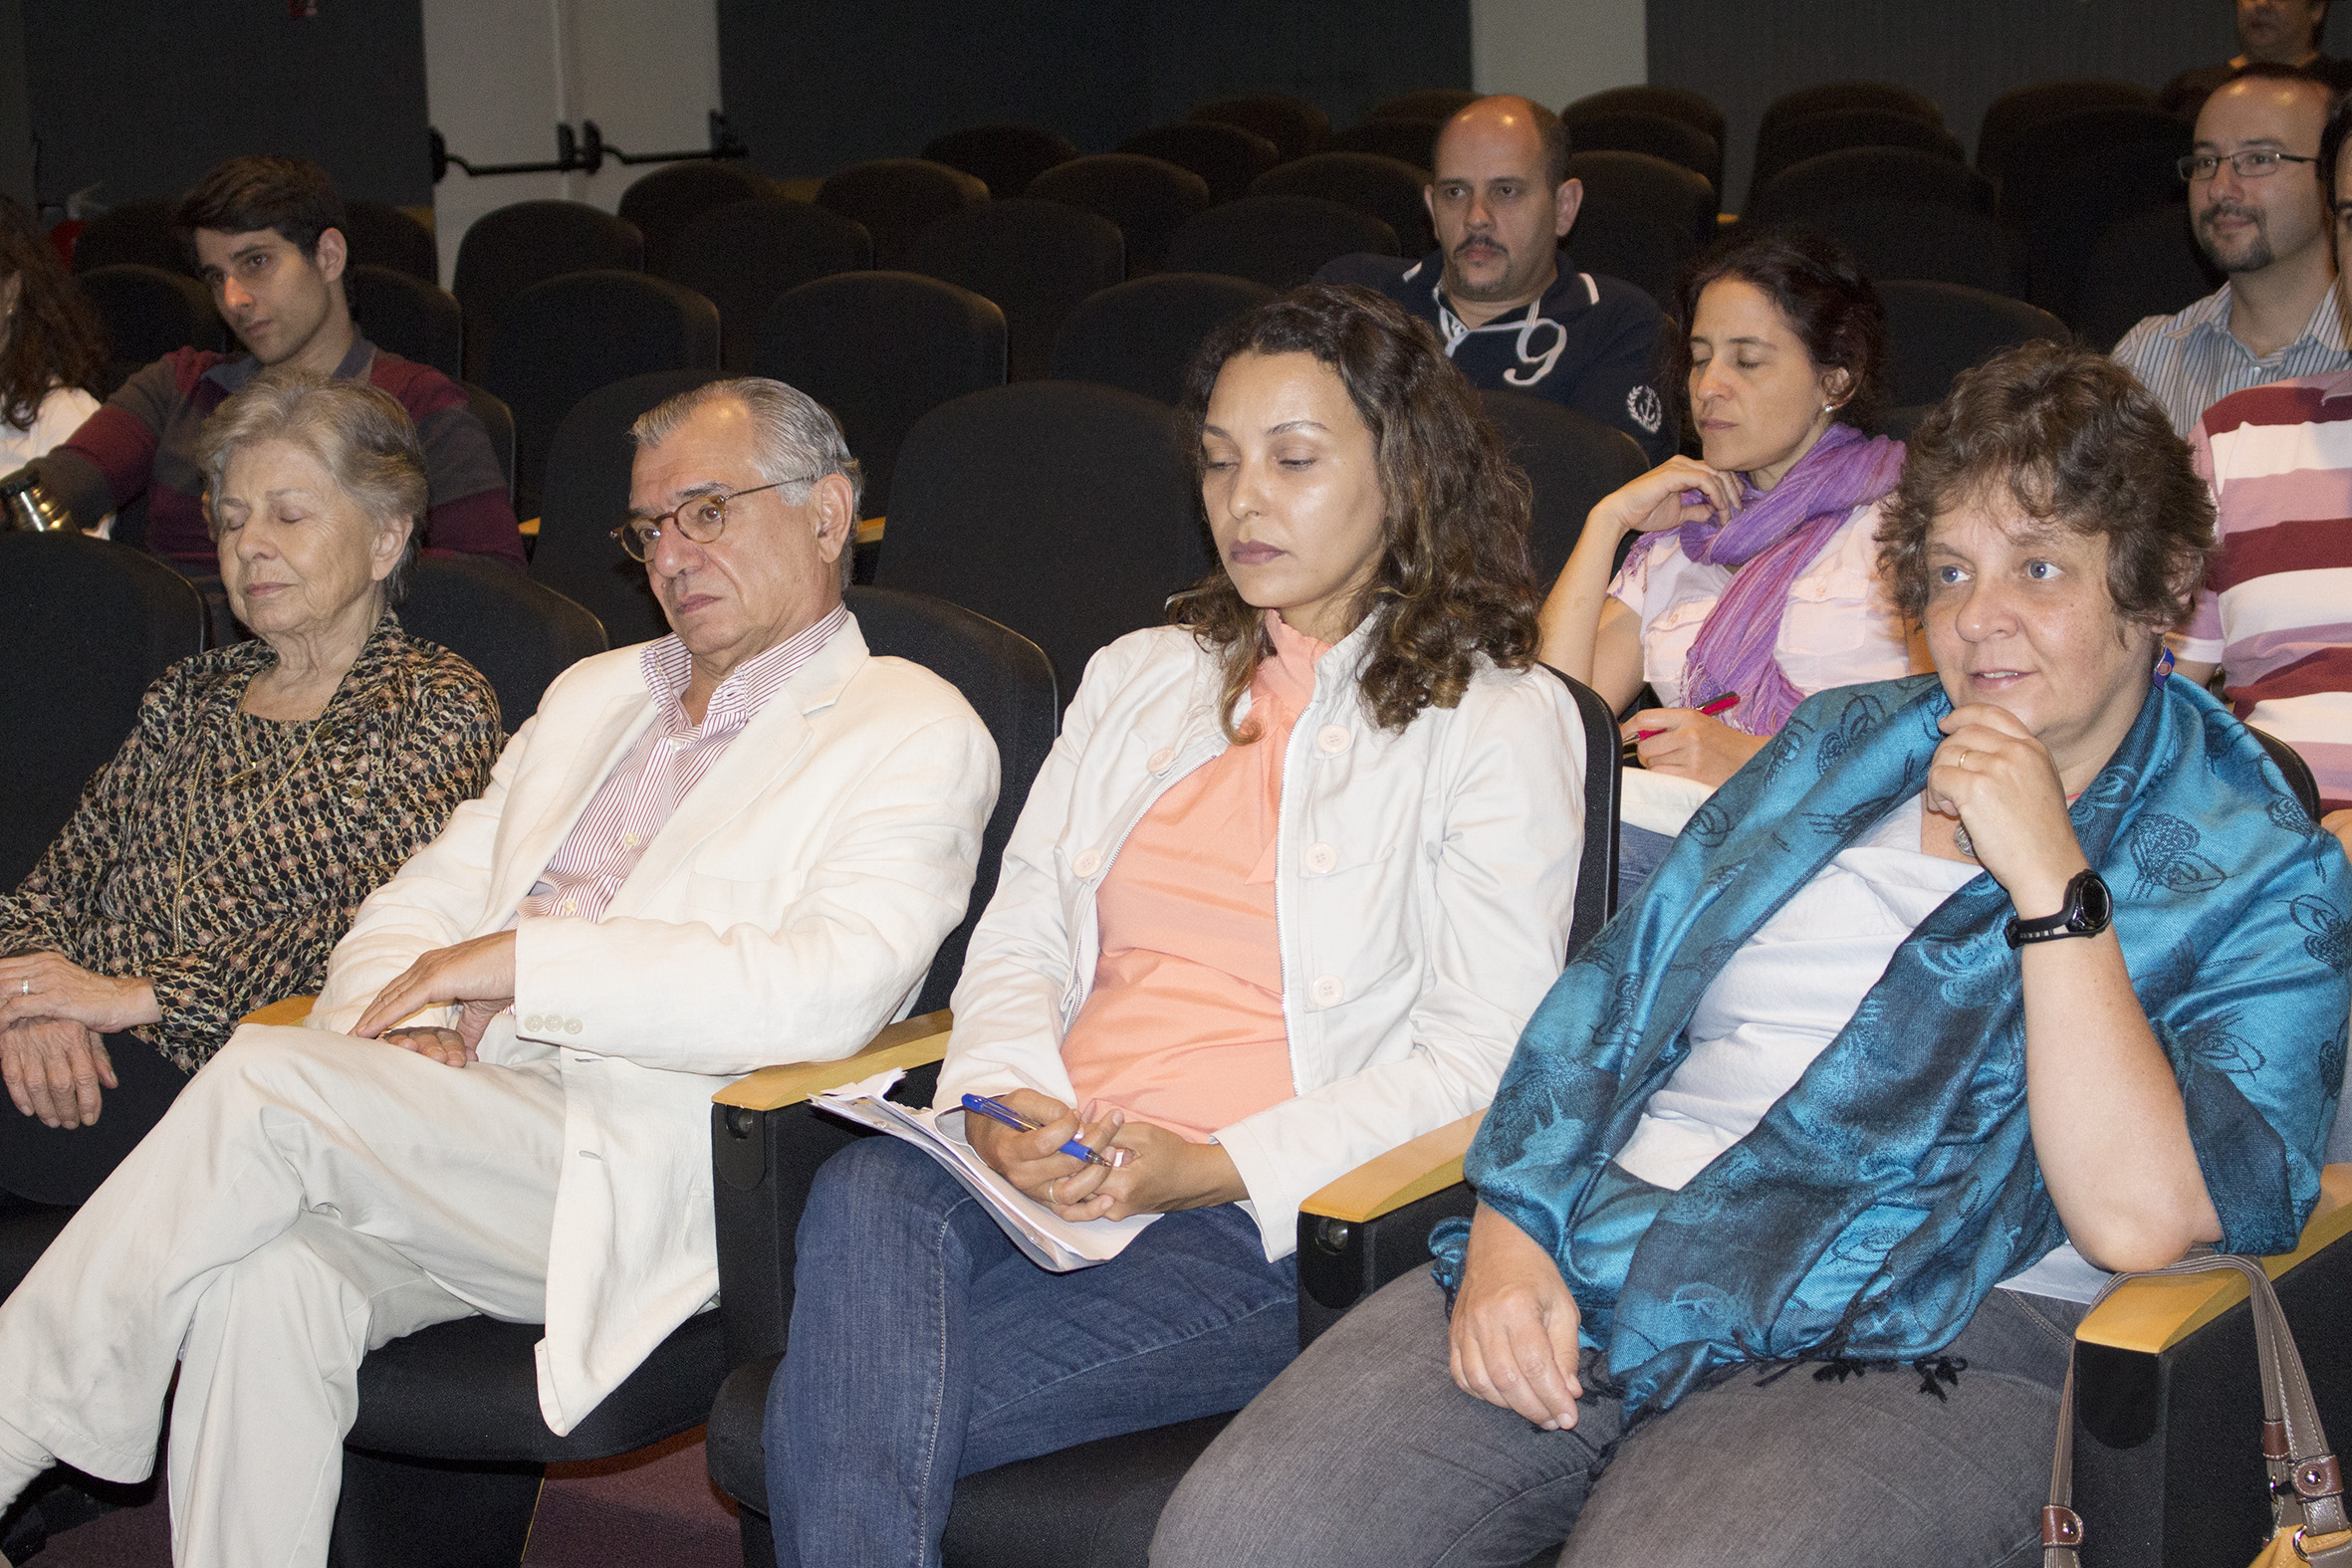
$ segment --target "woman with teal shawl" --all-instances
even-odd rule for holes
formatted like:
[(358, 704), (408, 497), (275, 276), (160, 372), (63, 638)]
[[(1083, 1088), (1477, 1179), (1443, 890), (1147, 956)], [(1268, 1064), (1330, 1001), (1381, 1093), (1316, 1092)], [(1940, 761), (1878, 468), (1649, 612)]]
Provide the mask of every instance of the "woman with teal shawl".
[[(2106, 1269), (2159, 1266), (2203, 1242), (2253, 1254), (2290, 1249), (2312, 1205), (2345, 1066), (2352, 863), (2305, 815), (2256, 738), (2200, 688), (2170, 674), (2161, 634), (2180, 619), (2212, 540), (2212, 506), (2160, 409), (2110, 360), (2042, 342), (1969, 372), (1917, 432), (1881, 538), (1882, 566), (1904, 612), (1922, 621), (1937, 675), (1819, 693), (1695, 817), (1639, 898), (1574, 959), (1529, 1023), (1467, 1162), (1477, 1217), (1439, 1229), (1435, 1277), (1406, 1275), (1327, 1332), (1224, 1432), (1169, 1502), (1153, 1547), (1155, 1565), (1523, 1564), (1567, 1540), (1562, 1567), (2025, 1563), (2033, 1556), (2070, 1331)], [(1770, 951), (1804, 952), (1782, 909), (1826, 923), (1820, 887), (1882, 891), (1852, 870), (1901, 863), (1917, 899), (1875, 975), (1811, 975)], [(1807, 1035), (1820, 991), (1844, 1001)]]

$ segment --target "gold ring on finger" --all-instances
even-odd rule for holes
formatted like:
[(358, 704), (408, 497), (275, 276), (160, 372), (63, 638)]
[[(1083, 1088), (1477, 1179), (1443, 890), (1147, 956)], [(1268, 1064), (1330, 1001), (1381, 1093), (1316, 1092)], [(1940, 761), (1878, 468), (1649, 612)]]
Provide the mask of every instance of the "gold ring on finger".
[(1965, 770), (1970, 753), (1967, 749), (1963, 748), (1959, 753), (1957, 765)]

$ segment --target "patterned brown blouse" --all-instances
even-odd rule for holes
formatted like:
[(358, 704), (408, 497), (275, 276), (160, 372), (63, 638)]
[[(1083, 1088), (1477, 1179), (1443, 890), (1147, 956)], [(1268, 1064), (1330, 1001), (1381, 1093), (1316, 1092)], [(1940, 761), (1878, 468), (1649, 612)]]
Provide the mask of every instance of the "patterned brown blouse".
[(194, 1072), (254, 1007), (321, 989), (330, 953), (365, 897), (439, 832), (457, 805), (484, 789), (503, 738), (496, 698), (485, 677), (448, 649), (408, 637), (388, 609), (318, 720), (286, 722), (254, 718), (238, 708), (250, 681), (276, 661), (267, 643), (256, 640), (200, 654), (171, 667), (144, 696), (131, 735), (87, 787), (76, 813), (15, 893), (0, 897), (0, 953), (55, 951), (93, 973), (149, 979), (162, 1021), (132, 1029), (184, 1071)]

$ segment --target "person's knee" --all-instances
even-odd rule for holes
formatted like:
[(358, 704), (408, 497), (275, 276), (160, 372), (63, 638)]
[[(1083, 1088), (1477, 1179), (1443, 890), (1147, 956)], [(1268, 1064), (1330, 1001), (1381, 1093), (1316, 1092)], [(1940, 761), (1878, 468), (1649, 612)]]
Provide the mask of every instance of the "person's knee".
[(348, 1036), (300, 1027), (248, 1025), (239, 1027), (190, 1080), (189, 1091), (209, 1096), (244, 1093), (278, 1099), (290, 1083), (312, 1083), (335, 1071), (340, 1059), (355, 1045)]
[(880, 1136), (858, 1139), (829, 1158), (813, 1179), (800, 1224), (800, 1250), (826, 1246), (826, 1238), (850, 1235), (865, 1237), (895, 1231), (966, 1195), (929, 1157), (896, 1139)]

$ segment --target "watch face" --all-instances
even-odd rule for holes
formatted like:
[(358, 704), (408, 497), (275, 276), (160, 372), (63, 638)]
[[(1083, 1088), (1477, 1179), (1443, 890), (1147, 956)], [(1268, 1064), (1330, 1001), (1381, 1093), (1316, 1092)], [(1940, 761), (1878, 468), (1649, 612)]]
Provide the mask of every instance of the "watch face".
[(2112, 901), (2109, 889), (2095, 873), (2085, 873), (2077, 879), (2071, 890), (2077, 907), (2068, 924), (2072, 929), (2094, 933), (2105, 930), (2110, 923), (2112, 914)]

